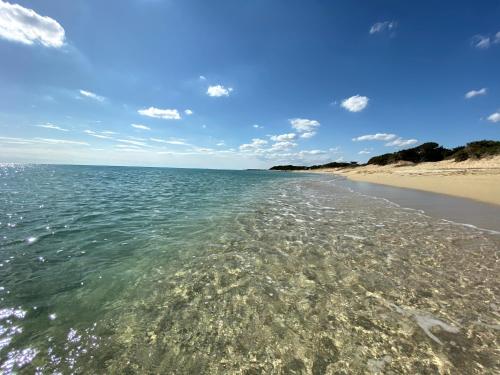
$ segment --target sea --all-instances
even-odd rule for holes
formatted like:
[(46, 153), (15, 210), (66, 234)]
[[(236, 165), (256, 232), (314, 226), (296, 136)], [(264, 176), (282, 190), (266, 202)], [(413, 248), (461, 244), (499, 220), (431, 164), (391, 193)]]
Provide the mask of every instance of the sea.
[(357, 188), (338, 176), (303, 173), (151, 168), (0, 164), (0, 374), (496, 374), (500, 373), (499, 335), (500, 323), (500, 233), (490, 228), (461, 224)]

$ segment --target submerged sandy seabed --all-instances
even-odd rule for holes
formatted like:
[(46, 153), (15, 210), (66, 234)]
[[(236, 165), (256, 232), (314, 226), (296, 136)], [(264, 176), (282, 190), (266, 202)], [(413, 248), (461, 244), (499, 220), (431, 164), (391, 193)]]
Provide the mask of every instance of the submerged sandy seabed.
[(500, 206), (500, 155), (496, 157), (478, 160), (469, 160), (462, 162), (447, 161), (415, 164), (409, 163), (380, 166), (370, 165), (357, 168), (340, 168), (324, 169), (308, 172), (331, 173), (341, 174), (355, 181), (362, 181), (405, 188), (409, 188), (436, 193), (446, 194), (459, 197), (467, 198)]
[(238, 216), (230, 226), (203, 245), (203, 250), (184, 253), (185, 261), (155, 269), (156, 283), (147, 277), (133, 289), (139, 294), (127, 300), (134, 301), (126, 315), (113, 316), (109, 329), (113, 334), (98, 355), (109, 373), (249, 374), (495, 374), (499, 369), (498, 344), (498, 251), (500, 238), (481, 231), (433, 219), (416, 211), (400, 208), (382, 199), (375, 199), (312, 180), (291, 190), (283, 188), (281, 196), (256, 207), (255, 212)]

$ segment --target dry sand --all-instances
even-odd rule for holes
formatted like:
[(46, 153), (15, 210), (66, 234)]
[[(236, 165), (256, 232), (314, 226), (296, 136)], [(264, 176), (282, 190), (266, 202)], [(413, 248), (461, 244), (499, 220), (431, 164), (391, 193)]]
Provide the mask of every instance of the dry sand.
[(444, 194), (471, 199), (496, 205), (500, 205), (500, 156), (478, 160), (469, 160), (462, 162), (447, 161), (415, 164), (411, 163), (402, 163), (385, 166), (376, 166), (372, 165), (355, 168), (343, 168), (323, 169), (312, 172), (341, 174), (352, 180), (361, 181)]

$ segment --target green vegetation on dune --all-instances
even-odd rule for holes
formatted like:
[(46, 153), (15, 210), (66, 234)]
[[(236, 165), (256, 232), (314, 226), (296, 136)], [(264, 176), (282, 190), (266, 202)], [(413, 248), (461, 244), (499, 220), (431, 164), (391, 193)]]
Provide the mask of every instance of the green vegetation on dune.
[(272, 170), (285, 170), (289, 171), (302, 170), (310, 170), (326, 168), (339, 168), (354, 167), (358, 166), (358, 162), (352, 162), (348, 163), (344, 162), (331, 162), (329, 163), (320, 165), (306, 166), (283, 165), (274, 166), (269, 169)]
[(367, 164), (384, 165), (390, 164), (402, 161), (406, 161), (415, 163), (428, 162), (435, 162), (447, 159), (452, 159), (458, 162), (470, 159), (479, 159), (487, 156), (491, 156), (500, 154), (500, 141), (483, 140), (468, 143), (464, 146), (457, 147), (452, 149), (448, 149), (441, 146), (434, 142), (429, 142), (413, 148), (373, 157), (369, 160)]
[[(430, 162), (436, 162), (444, 160), (453, 160), (457, 162), (464, 161), (468, 159), (479, 159), (490, 156), (500, 155), (500, 141), (486, 140), (482, 140), (468, 143), (464, 146), (460, 146), (452, 149), (448, 149), (434, 142), (428, 142), (413, 148), (402, 150), (373, 157), (368, 160), (367, 164), (382, 165), (386, 165), (404, 161), (413, 163)], [(300, 170), (310, 170), (326, 168), (337, 168), (356, 167), (360, 165), (356, 162), (344, 163), (332, 162), (327, 164), (308, 166), (281, 165), (270, 168), (272, 170), (285, 170), (289, 171)]]

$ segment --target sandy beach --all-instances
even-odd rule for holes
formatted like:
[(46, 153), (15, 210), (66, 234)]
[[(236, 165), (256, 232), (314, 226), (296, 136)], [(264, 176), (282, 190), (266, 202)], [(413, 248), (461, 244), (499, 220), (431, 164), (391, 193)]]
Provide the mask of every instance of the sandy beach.
[(339, 168), (315, 170), (307, 172), (332, 173), (343, 175), (352, 180), (368, 182), (404, 188), (408, 188), (466, 198), (491, 204), (500, 205), (500, 156), (478, 160), (468, 160), (461, 162), (448, 161), (414, 164), (408, 162), (383, 166), (369, 165), (356, 168)]

